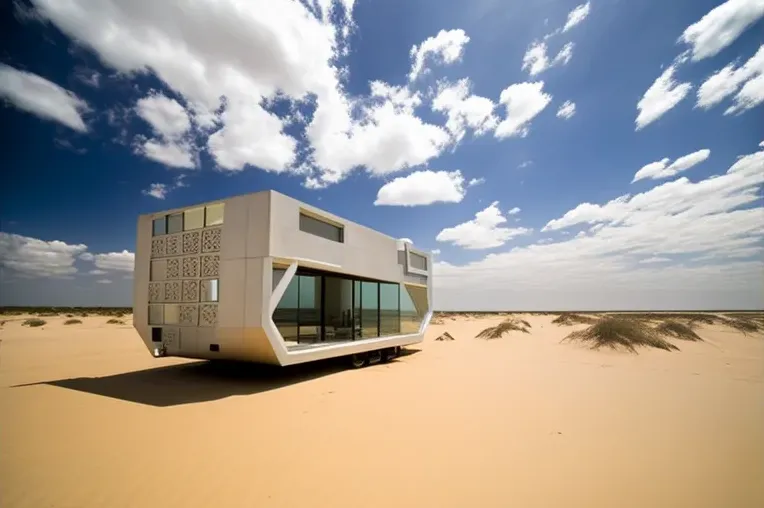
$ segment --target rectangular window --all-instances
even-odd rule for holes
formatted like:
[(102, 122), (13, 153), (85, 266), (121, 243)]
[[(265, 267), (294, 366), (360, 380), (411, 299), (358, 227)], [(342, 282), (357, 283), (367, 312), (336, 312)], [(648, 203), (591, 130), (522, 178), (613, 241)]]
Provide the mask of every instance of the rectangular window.
[(330, 276), (324, 276), (324, 341), (347, 341), (352, 340), (353, 336), (352, 320), (353, 314), (353, 280)]
[(299, 343), (312, 343), (320, 341), (321, 313), (321, 276), (299, 275), (299, 307), (298, 311), (299, 333)]
[(204, 225), (205, 210), (203, 206), (198, 208), (191, 209), (184, 211), (184, 218), (183, 225), (185, 231), (202, 228)]
[(155, 305), (149, 305), (149, 325), (160, 325), (164, 324), (164, 306), (160, 304)]
[(296, 275), (290, 281), (286, 289), (273, 314), (273, 320), (279, 332), (288, 346), (293, 345), (298, 343), (298, 323), (297, 319), (298, 315), (299, 299), (299, 279)]
[(166, 217), (162, 216), (153, 220), (153, 236), (160, 236), (166, 234)]
[(409, 252), (411, 267), (420, 270), (427, 271), (427, 258), (418, 254), (411, 252)]
[(201, 302), (215, 302), (219, 301), (219, 279), (209, 279), (201, 281)]
[(378, 327), (379, 321), (379, 284), (376, 282), (371, 282), (363, 281), (361, 284), (361, 320), (362, 330), (361, 334), (363, 339), (379, 337), (379, 331)]
[(164, 324), (171, 324), (175, 325), (179, 324), (179, 304), (164, 304)]
[(167, 216), (167, 233), (170, 234), (178, 233), (183, 231), (183, 213), (178, 213)]
[(379, 319), (380, 323), (380, 336), (385, 336), (396, 335), (400, 333), (400, 327), (399, 288), (397, 283), (380, 283), (380, 296), (379, 303), (380, 315)]
[(341, 243), (344, 242), (344, 228), (302, 213), (300, 213), (299, 220), (299, 227), (301, 231), (308, 233), (333, 241)]
[(206, 207), (206, 211), (205, 226), (213, 226), (223, 224), (224, 220), (224, 203), (219, 203), (217, 204), (209, 205)]

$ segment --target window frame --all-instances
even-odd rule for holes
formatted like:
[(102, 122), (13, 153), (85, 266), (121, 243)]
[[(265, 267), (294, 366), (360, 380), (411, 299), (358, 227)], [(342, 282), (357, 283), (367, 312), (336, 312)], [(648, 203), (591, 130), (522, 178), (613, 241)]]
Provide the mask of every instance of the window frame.
[[(345, 242), (345, 225), (338, 222), (322, 216), (308, 210), (302, 208), (299, 210), (298, 221), (298, 229), (302, 232), (337, 243), (344, 244)], [(309, 220), (315, 221), (335, 228), (339, 231), (338, 240), (314, 233), (314, 232), (303, 229), (303, 217)]]

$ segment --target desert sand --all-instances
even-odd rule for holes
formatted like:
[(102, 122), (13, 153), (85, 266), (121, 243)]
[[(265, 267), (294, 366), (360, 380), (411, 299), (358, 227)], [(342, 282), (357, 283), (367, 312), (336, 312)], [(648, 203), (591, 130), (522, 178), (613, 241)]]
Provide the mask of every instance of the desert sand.
[[(640, 348), (639, 354), (607, 350), (594, 351), (581, 344), (559, 342), (567, 334), (586, 325), (559, 327), (550, 322), (555, 316), (522, 316), (532, 324), (532, 334), (514, 332), (493, 341), (474, 337), (501, 317), (447, 319), (429, 328), (425, 341), (394, 362), (352, 371), (334, 361), (284, 370), (249, 365), (225, 365), (150, 356), (130, 325), (106, 325), (106, 317), (86, 317), (80, 325), (63, 326), (64, 317), (45, 318), (49, 324), (39, 328), (22, 327), (20, 317), (6, 318), (0, 334), (0, 503), (4, 508), (47, 507), (368, 507), (757, 507), (764, 506), (764, 335), (747, 335), (715, 325), (697, 329), (704, 342), (675, 341), (681, 352)], [(456, 340), (443, 342), (433, 340), (447, 330)]]

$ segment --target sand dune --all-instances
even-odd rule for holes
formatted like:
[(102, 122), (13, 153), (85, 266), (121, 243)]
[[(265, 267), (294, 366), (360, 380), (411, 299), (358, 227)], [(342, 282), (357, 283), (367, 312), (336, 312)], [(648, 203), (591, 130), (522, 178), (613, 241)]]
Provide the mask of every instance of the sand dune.
[[(675, 341), (681, 352), (641, 349), (638, 355), (608, 350), (593, 351), (580, 344), (559, 342), (568, 333), (587, 325), (559, 326), (550, 323), (556, 316), (522, 316), (531, 326), (530, 333), (512, 332), (494, 341), (474, 338), (481, 330), (502, 320), (498, 317), (445, 319), (429, 328), (425, 342), (391, 364), (350, 371), (334, 362), (280, 370), (250, 365), (220, 366), (177, 359), (152, 359), (129, 324), (106, 325), (107, 317), (82, 317), (83, 324), (65, 326), (63, 317), (44, 318), (49, 323), (39, 328), (22, 327), (20, 317), (5, 318), (0, 333), (0, 504), (6, 508), (51, 506), (72, 507), (371, 507), (412, 506), (453, 507), (761, 507), (764, 497), (764, 337), (714, 325), (695, 328), (704, 342)], [(447, 330), (455, 341), (433, 340)]]

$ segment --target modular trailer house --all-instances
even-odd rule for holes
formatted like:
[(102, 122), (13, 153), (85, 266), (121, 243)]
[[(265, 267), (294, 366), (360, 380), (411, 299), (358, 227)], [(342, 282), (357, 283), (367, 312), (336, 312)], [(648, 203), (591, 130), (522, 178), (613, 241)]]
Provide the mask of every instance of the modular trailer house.
[(394, 357), (403, 346), (421, 342), (432, 313), (432, 271), (430, 255), (398, 240), (300, 202), (275, 191), (265, 191), (138, 217), (134, 281), (134, 325), (148, 349), (156, 356), (175, 356), (189, 358), (243, 360), (282, 366), (347, 355), (355, 367)]

